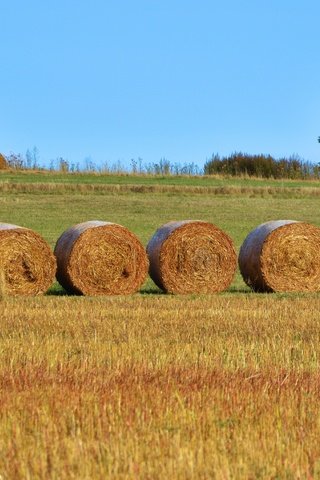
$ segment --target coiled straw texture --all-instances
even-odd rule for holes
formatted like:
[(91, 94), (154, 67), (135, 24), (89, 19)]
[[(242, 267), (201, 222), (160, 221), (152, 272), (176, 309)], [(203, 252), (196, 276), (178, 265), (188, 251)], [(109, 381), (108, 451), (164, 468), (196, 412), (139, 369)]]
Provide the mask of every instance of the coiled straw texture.
[(60, 284), (70, 293), (88, 295), (112, 295), (129, 294), (138, 290), (145, 280), (148, 270), (148, 259), (144, 248), (136, 236), (126, 228), (115, 223), (99, 221), (87, 221), (74, 226), (65, 231), (57, 241), (54, 252), (57, 258), (57, 278)]
[(147, 249), (150, 265), (149, 274), (157, 286), (166, 292), (179, 294), (198, 293), (213, 293), (225, 290), (233, 280), (237, 264), (236, 255), (233, 243), (229, 236), (213, 224), (202, 221), (186, 220), (169, 222), (158, 229), (148, 243)]
[(278, 220), (264, 223), (249, 233), (241, 247), (239, 255), (239, 266), (243, 279), (254, 291), (267, 292), (313, 292), (320, 291), (320, 229), (312, 224), (290, 220)]
[(46, 292), (53, 282), (55, 277), (56, 267), (56, 263), (54, 255), (46, 241), (37, 233), (30, 229), (10, 224), (0, 223), (0, 285), (1, 295), (38, 295)]

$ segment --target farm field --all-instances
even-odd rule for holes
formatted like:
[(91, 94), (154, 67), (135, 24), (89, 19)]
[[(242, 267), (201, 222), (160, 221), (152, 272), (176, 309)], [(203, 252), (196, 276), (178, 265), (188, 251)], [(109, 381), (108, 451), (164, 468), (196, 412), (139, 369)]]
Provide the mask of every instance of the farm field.
[(208, 187), (227, 186), (238, 186), (242, 187), (251, 186), (253, 187), (298, 188), (320, 187), (320, 179), (310, 179), (306, 180), (296, 179), (267, 179), (247, 177), (230, 177), (228, 178), (217, 175), (201, 175), (197, 176), (179, 175), (169, 175), (127, 174), (113, 174), (94, 172), (65, 173), (56, 171), (38, 170), (35, 171), (31, 170), (20, 171), (10, 170), (0, 170), (0, 184), (5, 183), (22, 183), (33, 184), (38, 183), (53, 184), (105, 184), (109, 185), (113, 184), (128, 185), (171, 185), (187, 187), (198, 186)]
[[(248, 290), (238, 272), (230, 288), (220, 295), (164, 296), (149, 278), (139, 293), (130, 296), (94, 297), (67, 296), (56, 282), (43, 297), (1, 297), (0, 360), (0, 478), (61, 479), (117, 478), (121, 479), (194, 478), (240, 479), (257, 478), (320, 478), (320, 409), (320, 294), (254, 294)], [(154, 185), (154, 190), (127, 188), (117, 190), (119, 177), (108, 177), (107, 183), (115, 188), (95, 190), (94, 186), (101, 182), (101, 176), (68, 176), (53, 179), (42, 172), (38, 183), (26, 174), (0, 174), (0, 221), (28, 227), (38, 231), (53, 248), (57, 239), (67, 227), (83, 221), (97, 219), (119, 223), (133, 231), (145, 245), (158, 227), (170, 220), (199, 219), (214, 223), (231, 236), (238, 250), (249, 231), (264, 221), (287, 218), (306, 221), (320, 226), (318, 183), (310, 183), (285, 184), (250, 180), (249, 190), (247, 179), (218, 179), (202, 186), (227, 187), (219, 192), (191, 188), (201, 186), (201, 179), (165, 179), (130, 177), (126, 185)], [(178, 190), (161, 189), (159, 185), (180, 186)]]

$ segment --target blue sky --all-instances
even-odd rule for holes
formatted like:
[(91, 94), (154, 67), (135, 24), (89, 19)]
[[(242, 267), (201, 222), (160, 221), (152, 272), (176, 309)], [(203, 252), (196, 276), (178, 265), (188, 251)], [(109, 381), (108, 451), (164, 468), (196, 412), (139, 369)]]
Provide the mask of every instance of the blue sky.
[(213, 153), (227, 155), (235, 151), (270, 154), (279, 157), (295, 154), (314, 162), (320, 162), (320, 144), (316, 142), (320, 132), (320, 89), (319, 32), (320, 2), (316, 0), (226, 0), (222, 1), (206, 0), (93, 0), (89, 1), (75, 0), (27, 1), (11, 0), (0, 3), (0, 151), (6, 154), (12, 152), (25, 154), (27, 149), (38, 148), (42, 165), (61, 156), (72, 162), (81, 162), (88, 157), (97, 164), (120, 162), (129, 165), (131, 159), (141, 157), (144, 163), (153, 163), (164, 157), (173, 163), (195, 163), (202, 166)]

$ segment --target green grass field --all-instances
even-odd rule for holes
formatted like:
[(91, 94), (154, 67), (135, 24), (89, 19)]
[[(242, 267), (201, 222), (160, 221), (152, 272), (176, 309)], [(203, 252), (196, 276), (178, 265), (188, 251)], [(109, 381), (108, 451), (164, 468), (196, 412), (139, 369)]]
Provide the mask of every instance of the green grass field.
[[(228, 291), (221, 294), (177, 296), (162, 294), (149, 278), (139, 293), (125, 297), (83, 297), (67, 296), (58, 284), (53, 285), (47, 295), (35, 298), (5, 297), (1, 299), (0, 367), (0, 479), (115, 479), (158, 479), (167, 478), (190, 479), (320, 478), (319, 413), (320, 389), (320, 294), (255, 294), (249, 291), (238, 273)], [(83, 221), (97, 219), (120, 223), (134, 232), (145, 245), (158, 227), (169, 220), (198, 219), (214, 223), (230, 235), (238, 249), (250, 230), (264, 221), (287, 218), (301, 220), (320, 226), (318, 183), (271, 182), (243, 179), (117, 177), (98, 175), (27, 174), (14, 172), (0, 174), (0, 221), (33, 228), (53, 246), (61, 233), (70, 226)], [(95, 191), (87, 187), (98, 183), (156, 186), (155, 190), (111, 189)], [(228, 188), (220, 193), (191, 188), (211, 185)], [(180, 187), (177, 191), (159, 188), (162, 184)], [(269, 194), (260, 188), (271, 187)], [(52, 188), (43, 187), (51, 182)]]
[(95, 172), (89, 173), (64, 173), (56, 171), (40, 171), (27, 170), (23, 171), (5, 170), (0, 171), (0, 183), (6, 182), (15, 183), (36, 183), (93, 184), (148, 185), (171, 185), (194, 186), (239, 186), (243, 187), (250, 186), (260, 187), (258, 186), (297, 188), (316, 187), (320, 187), (320, 180), (297, 180), (283, 179), (279, 180), (271, 179), (262, 179), (246, 177), (239, 178), (235, 177), (231, 177), (227, 178), (213, 175), (207, 176), (203, 175), (199, 176), (168, 175), (166, 176), (157, 175), (121, 174), (111, 174)]

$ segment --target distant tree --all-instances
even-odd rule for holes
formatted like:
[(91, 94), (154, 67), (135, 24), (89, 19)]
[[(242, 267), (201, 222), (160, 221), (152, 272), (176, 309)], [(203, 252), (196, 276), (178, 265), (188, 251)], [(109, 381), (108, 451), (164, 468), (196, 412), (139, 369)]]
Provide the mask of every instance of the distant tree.
[(204, 166), (204, 173), (208, 175), (213, 174), (218, 174), (236, 176), (242, 175), (249, 176), (253, 176), (265, 178), (289, 178), (293, 179), (302, 178), (308, 178), (314, 176), (318, 176), (318, 172), (315, 172), (314, 167), (310, 162), (306, 162), (297, 155), (293, 155), (288, 158), (282, 158), (278, 159), (274, 158), (270, 155), (259, 154), (254, 155), (238, 152), (236, 152), (228, 156), (220, 158), (219, 155), (213, 155), (211, 160), (208, 160)]
[(318, 142), (320, 143), (320, 135), (318, 138)]
[(64, 159), (63, 157), (59, 157), (57, 160), (58, 165), (59, 167), (59, 171), (63, 173), (65, 173), (69, 172), (70, 168), (68, 160)]
[(39, 151), (37, 147), (35, 145), (32, 150), (28, 149), (25, 156), (26, 158), (26, 167), (30, 169), (38, 169), (39, 167)]

